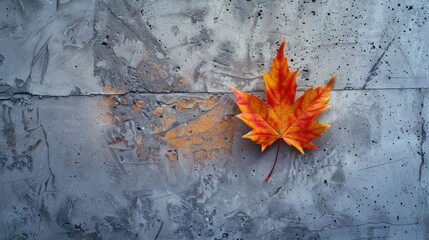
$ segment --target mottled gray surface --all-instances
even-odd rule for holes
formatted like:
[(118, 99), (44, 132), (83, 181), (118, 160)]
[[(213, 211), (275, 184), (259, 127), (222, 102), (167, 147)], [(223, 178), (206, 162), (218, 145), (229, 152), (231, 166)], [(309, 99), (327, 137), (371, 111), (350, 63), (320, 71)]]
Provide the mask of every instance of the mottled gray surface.
[[(2, 0), (0, 4), (0, 193), (0, 239), (386, 239), (429, 239), (428, 191), (429, 185), (428, 149), (429, 95), (429, 26), (427, 20), (429, 5), (426, 1), (343, 1), (321, 0), (289, 1), (206, 1), (80, 0)], [(249, 130), (239, 119), (232, 117), (238, 113), (229, 85), (263, 96), (262, 72), (267, 71), (283, 37), (287, 40), (286, 52), (292, 69), (299, 69), (298, 85), (300, 90), (324, 84), (335, 71), (337, 78), (330, 102), (333, 106), (319, 117), (320, 121), (332, 124), (332, 128), (314, 142), (321, 147), (303, 155), (285, 144), (281, 147), (278, 164), (270, 182), (263, 181), (275, 158), (275, 146), (260, 154), (260, 146), (240, 137)]]

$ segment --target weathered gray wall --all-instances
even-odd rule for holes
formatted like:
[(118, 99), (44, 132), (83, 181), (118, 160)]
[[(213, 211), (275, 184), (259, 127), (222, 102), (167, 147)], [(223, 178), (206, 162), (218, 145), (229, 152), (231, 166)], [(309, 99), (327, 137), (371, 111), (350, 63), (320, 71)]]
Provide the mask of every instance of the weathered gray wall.
[[(0, 239), (196, 239), (429, 239), (428, 190), (429, 178), (427, 133), (429, 117), (429, 27), (428, 22), (429, 4), (426, 0), (357, 1), (310, 0), (302, 1), (181, 1), (105, 0), (85, 1), (2, 0), (0, 4), (0, 192)], [(250, 129), (233, 116), (238, 113), (229, 85), (263, 96), (262, 72), (267, 71), (283, 37), (288, 41), (286, 52), (292, 68), (301, 70), (298, 80), (299, 89), (323, 85), (335, 71), (337, 78), (330, 102), (333, 106), (319, 117), (320, 121), (332, 124), (332, 128), (316, 141), (321, 148), (302, 154), (283, 143), (280, 158), (271, 181), (263, 182), (275, 157), (275, 146), (260, 154), (260, 146), (240, 137)]]

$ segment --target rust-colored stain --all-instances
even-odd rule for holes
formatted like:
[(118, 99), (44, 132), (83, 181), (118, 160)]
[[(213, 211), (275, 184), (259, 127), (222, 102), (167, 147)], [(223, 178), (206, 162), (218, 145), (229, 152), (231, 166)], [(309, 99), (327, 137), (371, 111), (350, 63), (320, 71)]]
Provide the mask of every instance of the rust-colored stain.
[(194, 98), (182, 98), (184, 99), (179, 99), (177, 102), (177, 106), (182, 109), (186, 111), (188, 109), (193, 107), (197, 102), (198, 101)]
[[(175, 101), (176, 102), (169, 103), (159, 107), (156, 107), (152, 113), (153, 116), (159, 120), (149, 124), (154, 130), (155, 133), (163, 133), (172, 127), (172, 124), (177, 121), (177, 113), (186, 112), (190, 112), (196, 108), (204, 111), (213, 108), (216, 104), (219, 99), (215, 97), (211, 97), (207, 99), (186, 98), (182, 98)], [(172, 110), (173, 105), (175, 108), (175, 110)]]
[(139, 157), (139, 159), (145, 156), (145, 146), (140, 144), (136, 146), (136, 153), (138, 159)]
[(151, 64), (151, 68), (157, 72), (159, 74), (160, 74), (166, 70), (162, 69), (164, 68), (156, 64)]
[[(210, 97), (210, 98), (202, 100), (201, 99), (189, 98), (184, 98), (177, 100), (174, 104), (177, 105), (179, 111), (180, 110), (187, 111), (192, 108), (196, 107), (202, 110), (207, 110), (212, 108), (217, 104), (218, 100), (218, 98), (214, 97)], [(172, 104), (168, 104), (171, 105), (173, 105)]]
[(217, 103), (217, 99), (213, 97), (210, 98), (205, 101), (199, 102), (198, 105), (201, 109), (205, 110), (211, 108)]
[(103, 108), (103, 112), (97, 119), (111, 124), (122, 121), (122, 116), (114, 111), (112, 111), (113, 107), (120, 104), (123, 105), (128, 105), (131, 109), (133, 111), (137, 114), (141, 113), (143, 111), (141, 108), (143, 105), (143, 101), (137, 101), (133, 104), (130, 104), (127, 98), (119, 98), (118, 96), (114, 95), (107, 95), (102, 97), (98, 100), (97, 105)]
[(178, 159), (178, 154), (176, 150), (170, 150), (172, 149), (168, 150), (166, 154), (165, 155), (169, 162), (174, 164), (177, 163)]
[[(103, 108), (103, 113), (97, 119), (112, 125), (110, 129), (117, 129), (117, 132), (121, 132), (119, 125), (124, 122), (124, 118), (121, 114), (121, 111), (116, 111), (115, 109), (124, 108), (128, 110), (128, 112), (134, 112), (136, 118), (139, 118), (140, 114), (145, 110), (140, 108), (145, 104), (142, 100), (134, 101), (128, 96), (107, 95), (100, 98), (97, 104)], [(133, 139), (126, 139), (120, 134), (112, 136), (107, 139), (107, 146), (119, 152), (131, 150), (136, 152), (137, 161), (147, 160), (151, 160), (156, 162), (160, 162), (160, 146), (145, 146), (144, 137), (141, 133), (136, 133)]]
[(181, 76), (181, 77), (173, 81), (173, 84), (172, 82), (171, 86), (176, 88), (179, 87), (189, 84), (189, 81), (187, 77), (183, 76)]
[[(117, 138), (108, 140), (108, 146), (119, 150), (125, 146), (131, 147), (136, 152), (136, 156), (138, 160), (150, 159), (154, 161), (158, 161), (162, 158), (166, 159), (172, 164), (176, 164), (182, 158), (196, 162), (203, 162), (214, 159), (223, 157), (227, 154), (231, 153), (231, 143), (234, 136), (234, 128), (236, 121), (232, 121), (232, 113), (233, 104), (228, 104), (219, 97), (213, 96), (207, 99), (196, 97), (179, 98), (156, 107), (152, 111), (153, 119), (144, 127), (149, 129), (154, 134), (149, 138), (140, 133), (135, 134), (132, 145), (129, 141), (124, 141), (120, 135), (114, 136)], [(123, 117), (120, 113), (125, 109), (129, 109), (128, 113), (135, 113), (135, 117), (139, 118), (142, 114), (144, 103), (142, 100), (134, 100), (127, 96), (108, 95), (100, 98), (99, 103), (104, 109), (103, 113), (100, 118), (109, 123), (115, 125), (123, 121)], [(120, 108), (124, 109), (120, 111), (115, 110)], [(119, 126), (111, 126), (116, 129)]]
[(139, 134), (137, 134), (135, 138), (135, 140), (136, 144), (141, 145), (143, 142), (143, 135)]
[(193, 121), (187, 122), (167, 131), (165, 137), (169, 146), (181, 153), (184, 158), (189, 159), (193, 161), (202, 162), (222, 157), (226, 154), (231, 153), (231, 143), (234, 136), (235, 122), (231, 120), (231, 116), (229, 114), (225, 114), (226, 110), (233, 108), (224, 104), (218, 103), (213, 109)]
[(137, 145), (136, 148), (136, 152), (138, 160), (151, 160), (155, 162), (159, 162), (161, 160), (159, 155), (160, 153), (160, 147), (149, 146), (141, 145)]
[(149, 75), (148, 78), (148, 80), (153, 81), (157, 80), (157, 78), (155, 76), (151, 75)]
[(149, 127), (153, 128), (155, 133), (160, 133), (164, 132), (170, 128), (172, 124), (176, 121), (177, 117), (175, 111), (171, 111), (170, 108), (167, 109), (163, 107), (156, 107), (152, 113), (152, 115), (158, 119), (158, 121), (151, 123), (150, 123)]
[(139, 107), (135, 105), (132, 105), (130, 106), (133, 111), (137, 114), (142, 112), (142, 111)]
[(104, 84), (102, 87), (102, 92), (105, 94), (124, 94), (125, 92), (125, 90), (123, 89), (118, 89), (113, 86), (109, 84)]
[[(114, 123), (117, 121), (121, 121), (122, 117), (119, 115), (115, 115), (112, 111), (113, 106), (118, 103), (117, 102), (118, 98), (116, 95), (105, 95), (107, 96), (102, 96), (97, 102), (97, 106), (102, 107), (103, 109), (103, 113), (96, 119), (107, 123)], [(124, 94), (126, 90), (122, 89), (118, 89), (113, 86), (109, 84), (104, 84), (102, 87), (102, 93), (107, 94)]]
[(98, 106), (104, 109), (103, 110), (99, 117), (97, 117), (97, 120), (107, 123), (111, 123), (112, 124), (116, 122), (120, 116), (115, 116), (112, 112), (112, 108), (117, 102), (117, 97), (114, 95), (108, 95), (106, 96), (102, 96), (97, 102), (97, 106)]
[(138, 108), (141, 108), (143, 105), (143, 101), (136, 101), (135, 104)]

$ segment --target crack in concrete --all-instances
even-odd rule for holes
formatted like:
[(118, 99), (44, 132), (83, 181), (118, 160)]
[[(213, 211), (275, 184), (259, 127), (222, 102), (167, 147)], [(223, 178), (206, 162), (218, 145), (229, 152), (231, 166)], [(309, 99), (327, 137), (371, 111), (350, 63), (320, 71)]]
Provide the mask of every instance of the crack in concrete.
[(164, 223), (164, 221), (162, 221), (160, 226), (154, 239), (155, 240), (157, 240), (163, 227)]
[[(44, 137), (47, 148), (47, 161), (48, 165), (49, 175), (44, 184), (45, 188), (44, 191), (47, 191), (48, 184), (52, 177), (52, 182), (54, 178), (54, 176), (50, 163), (50, 149), (49, 142), (48, 142), (46, 130), (44, 128), (42, 124), (40, 124), (40, 126), (42, 130)], [(36, 110), (39, 111), (39, 109)]]
[(386, 165), (396, 163), (407, 159), (411, 159), (414, 157), (407, 157), (399, 159), (392, 161), (386, 162), (379, 164), (369, 166), (364, 168), (358, 169), (358, 171), (361, 171), (370, 169)]
[(421, 104), (421, 109), (420, 114), (422, 118), (421, 130), (420, 149), (420, 153), (421, 161), (419, 166), (418, 181), (421, 182), (421, 178), (423, 166), (425, 164), (425, 160), (424, 143), (426, 142), (427, 136), (425, 128), (426, 126), (426, 121), (424, 117), (425, 116), (422, 116), (424, 109), (425, 109), (424, 100), (423, 101)]
[(110, 147), (108, 147), (113, 158), (124, 175), (127, 175), (127, 172), (125, 168), (121, 162), (121, 161), (115, 151)]
[(337, 230), (345, 228), (352, 228), (357, 227), (370, 226), (385, 225), (398, 227), (405, 226), (418, 226), (424, 223), (427, 219), (426, 219), (421, 222), (407, 223), (402, 223), (398, 224), (387, 222), (370, 222), (353, 225), (344, 225), (340, 227), (334, 228), (336, 227), (327, 226), (323, 226), (323, 227), (319, 229), (318, 229), (313, 230), (319, 232), (321, 231), (325, 231), (326, 229), (333, 230)]
[[(398, 224), (387, 222), (370, 222), (353, 225), (345, 225), (337, 228), (329, 226), (329, 225), (321, 227), (322, 228), (310, 230), (310, 232), (317, 233), (319, 233), (328, 230), (334, 231), (346, 228), (355, 228), (369, 226), (367, 227), (374, 226), (381, 226), (385, 225), (397, 227), (406, 226), (419, 226), (426, 222), (428, 220), (427, 218), (422, 221), (423, 222), (405, 223)], [(263, 234), (258, 236), (257, 238), (260, 238), (274, 232), (279, 231), (278, 229), (274, 228), (269, 231)], [(307, 228), (308, 227), (304, 224), (299, 222), (295, 222), (293, 221), (290, 223), (296, 224), (297, 227), (303, 227)]]
[(393, 42), (394, 42), (395, 38), (394, 37), (385, 49), (384, 49), (382, 54), (380, 56), (376, 61), (370, 71), (368, 76), (365, 80), (365, 82), (362, 88), (362, 89), (366, 89), (366, 88), (368, 84), (372, 79), (375, 74), (375, 73), (379, 68), (381, 61)]
[[(232, 91), (218, 91), (214, 92), (200, 91), (185, 91), (163, 92), (137, 91), (128, 91), (124, 93), (100, 93), (80, 94), (58, 95), (48, 95), (38, 94), (26, 92), (16, 92), (8, 96), (0, 96), (0, 101), (4, 101), (19, 98), (31, 97), (46, 98), (56, 98), (63, 97), (61, 98), (72, 97), (88, 97), (111, 96), (123, 96), (131, 94), (148, 95), (178, 95), (182, 94), (193, 95), (201, 95), (199, 94), (215, 96), (217, 95), (232, 94)], [(429, 90), (429, 87), (425, 87), (393, 88), (365, 88), (355, 89), (347, 87), (342, 89), (332, 89), (331, 92), (342, 92), (365, 91), (384, 91), (407, 90)], [(256, 90), (252, 91), (245, 91), (247, 92), (256, 94), (265, 93), (265, 90)], [(298, 88), (296, 92), (303, 92), (307, 89), (303, 88)]]

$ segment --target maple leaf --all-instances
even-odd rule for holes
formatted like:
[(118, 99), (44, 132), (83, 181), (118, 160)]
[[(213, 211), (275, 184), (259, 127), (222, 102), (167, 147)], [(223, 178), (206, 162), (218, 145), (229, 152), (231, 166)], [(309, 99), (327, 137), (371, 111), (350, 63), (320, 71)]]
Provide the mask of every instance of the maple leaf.
[(232, 88), (236, 97), (236, 102), (241, 112), (236, 116), (253, 129), (242, 137), (247, 138), (261, 145), (263, 151), (277, 140), (278, 144), (276, 158), (271, 170), (265, 179), (268, 181), (273, 171), (277, 161), (281, 140), (282, 139), (289, 145), (293, 146), (304, 155), (304, 149), (316, 149), (318, 148), (311, 140), (319, 136), (330, 127), (330, 125), (320, 123), (314, 119), (323, 111), (331, 106), (325, 103), (330, 99), (330, 91), (336, 77), (335, 73), (326, 85), (320, 87), (307, 89), (302, 96), (295, 101), (297, 87), (296, 82), (298, 70), (290, 71), (287, 58), (285, 58), (284, 53), (285, 40), (283, 40), (278, 51), (276, 58), (273, 60), (271, 68), (268, 74), (263, 73), (265, 85), (266, 102), (251, 94)]

